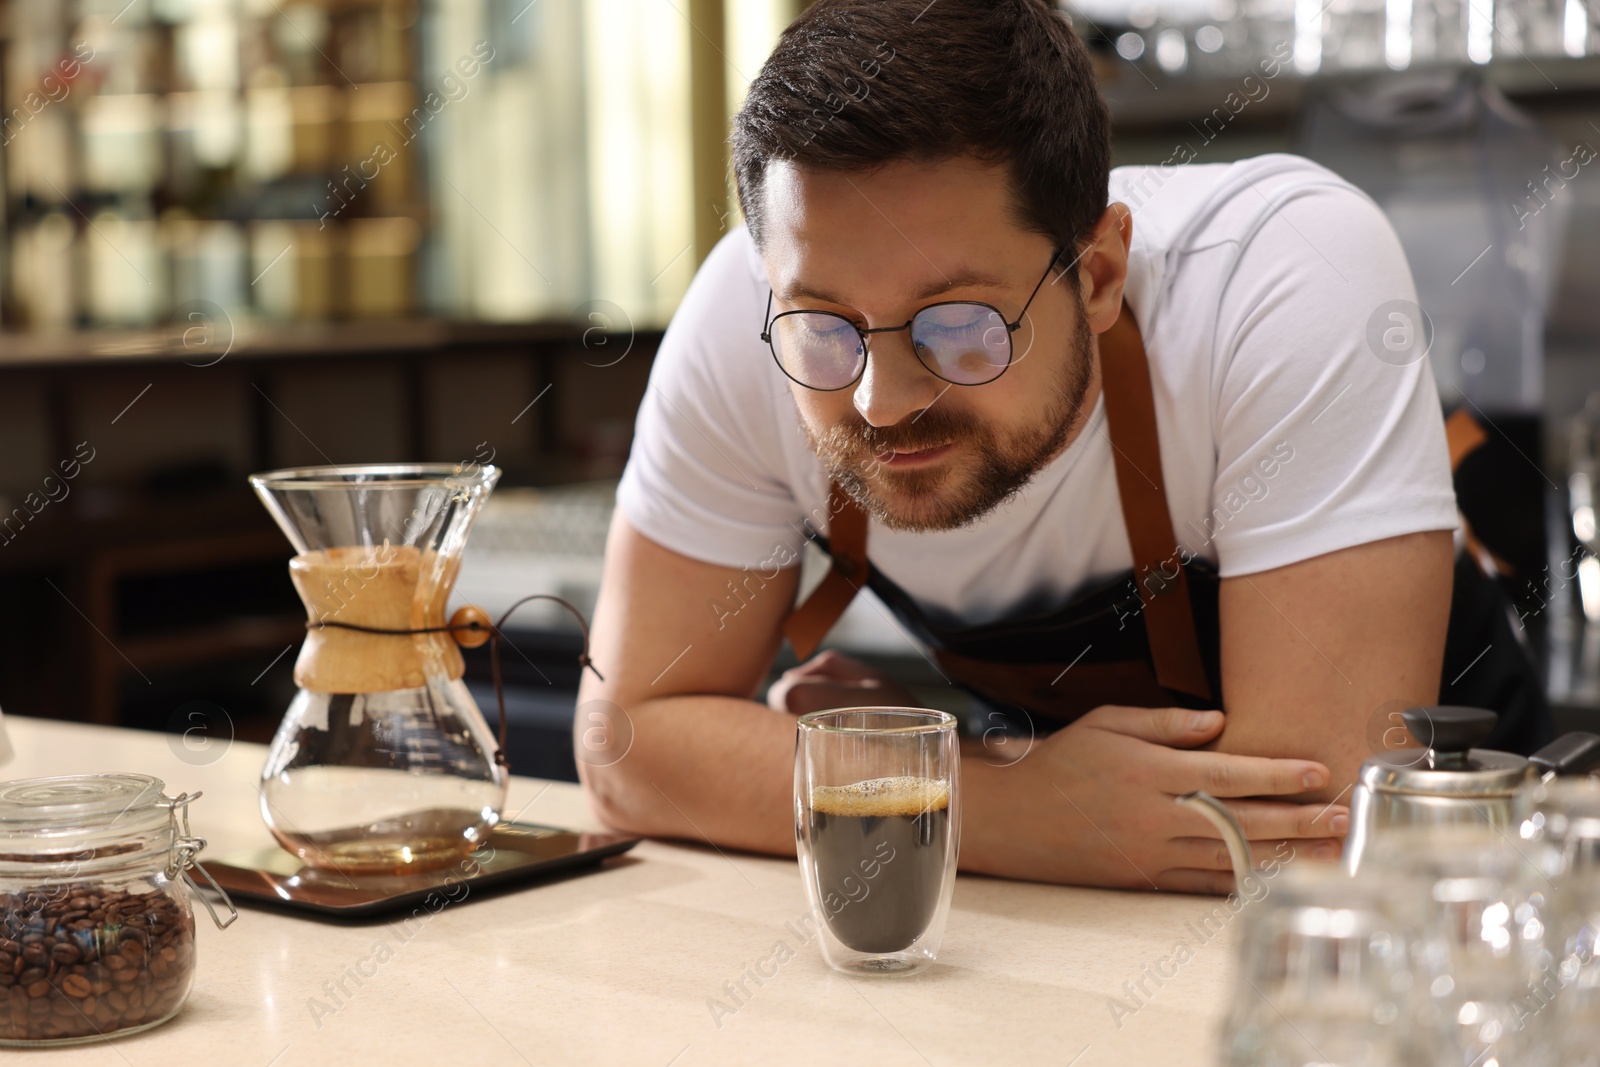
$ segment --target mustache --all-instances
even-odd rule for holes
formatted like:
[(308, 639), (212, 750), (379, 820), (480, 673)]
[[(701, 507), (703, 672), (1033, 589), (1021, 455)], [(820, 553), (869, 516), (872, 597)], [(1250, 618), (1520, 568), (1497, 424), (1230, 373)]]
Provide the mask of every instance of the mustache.
[(909, 452), (930, 448), (981, 435), (979, 420), (969, 414), (950, 407), (929, 407), (894, 425), (882, 427), (870, 425), (855, 412), (828, 430), (823, 443), (836, 453), (864, 455), (878, 457), (892, 451)]

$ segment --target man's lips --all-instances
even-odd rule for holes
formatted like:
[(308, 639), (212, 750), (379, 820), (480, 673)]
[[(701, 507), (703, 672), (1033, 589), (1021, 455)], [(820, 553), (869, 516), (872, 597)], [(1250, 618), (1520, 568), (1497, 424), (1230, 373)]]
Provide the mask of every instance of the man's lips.
[(904, 451), (890, 450), (880, 453), (877, 457), (878, 461), (887, 466), (896, 467), (904, 467), (928, 463), (943, 457), (954, 447), (953, 442), (921, 449)]

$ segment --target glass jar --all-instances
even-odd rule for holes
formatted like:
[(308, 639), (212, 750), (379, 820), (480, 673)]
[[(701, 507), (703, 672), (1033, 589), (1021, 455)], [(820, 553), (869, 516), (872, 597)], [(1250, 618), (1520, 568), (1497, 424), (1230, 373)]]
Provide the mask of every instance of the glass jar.
[[(0, 782), (0, 1046), (45, 1046), (78, 1044), (148, 1029), (175, 1016), (189, 995), (195, 968), (195, 922), (182, 882), (197, 890), (188, 872), (205, 843), (188, 831), (187, 804), (201, 794), (166, 797), (162, 780), (140, 774), (104, 774)], [(220, 928), (238, 915), (223, 893), (229, 915), (225, 921), (201, 898)]]

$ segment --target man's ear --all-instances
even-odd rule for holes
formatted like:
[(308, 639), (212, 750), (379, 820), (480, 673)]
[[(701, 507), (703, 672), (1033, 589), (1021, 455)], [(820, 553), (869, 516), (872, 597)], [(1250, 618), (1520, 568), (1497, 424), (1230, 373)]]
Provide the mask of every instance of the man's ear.
[(1133, 222), (1130, 209), (1119, 201), (1108, 206), (1092, 230), (1087, 244), (1076, 263), (1084, 306), (1091, 332), (1098, 335), (1109, 329), (1116, 321), (1121, 311), (1123, 288), (1126, 277)]

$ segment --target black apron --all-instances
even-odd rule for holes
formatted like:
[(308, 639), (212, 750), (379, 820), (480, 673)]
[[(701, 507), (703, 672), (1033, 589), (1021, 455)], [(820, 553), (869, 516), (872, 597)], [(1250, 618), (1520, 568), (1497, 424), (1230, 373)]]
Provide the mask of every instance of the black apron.
[[(1126, 306), (1115, 326), (1100, 337), (1102, 386), (1123, 514), (1136, 565), (1127, 572), (1080, 592), (1057, 609), (968, 627), (933, 622), (911, 596), (870, 565), (866, 553), (867, 513), (836, 484), (830, 487), (828, 532), (807, 531), (833, 560), (825, 579), (790, 615), (783, 628), (801, 661), (807, 659), (862, 586), (872, 589), (908, 631), (932, 650), (942, 672), (1023, 732), (1047, 733), (1104, 704), (1225, 709), (1221, 680), (1217, 571), (1203, 556), (1185, 562), (1178, 552), (1165, 493), (1149, 368), (1137, 325)], [(1480, 549), (1468, 529), (1469, 551), (1458, 555), (1438, 703), (1490, 708), (1501, 715), (1500, 725), (1486, 746), (1527, 754), (1549, 739), (1553, 730), (1539, 675), (1513, 628), (1508, 599), (1496, 580), (1482, 572), (1473, 558)], [(1454, 467), (1473, 431), (1460, 411), (1447, 423)]]

